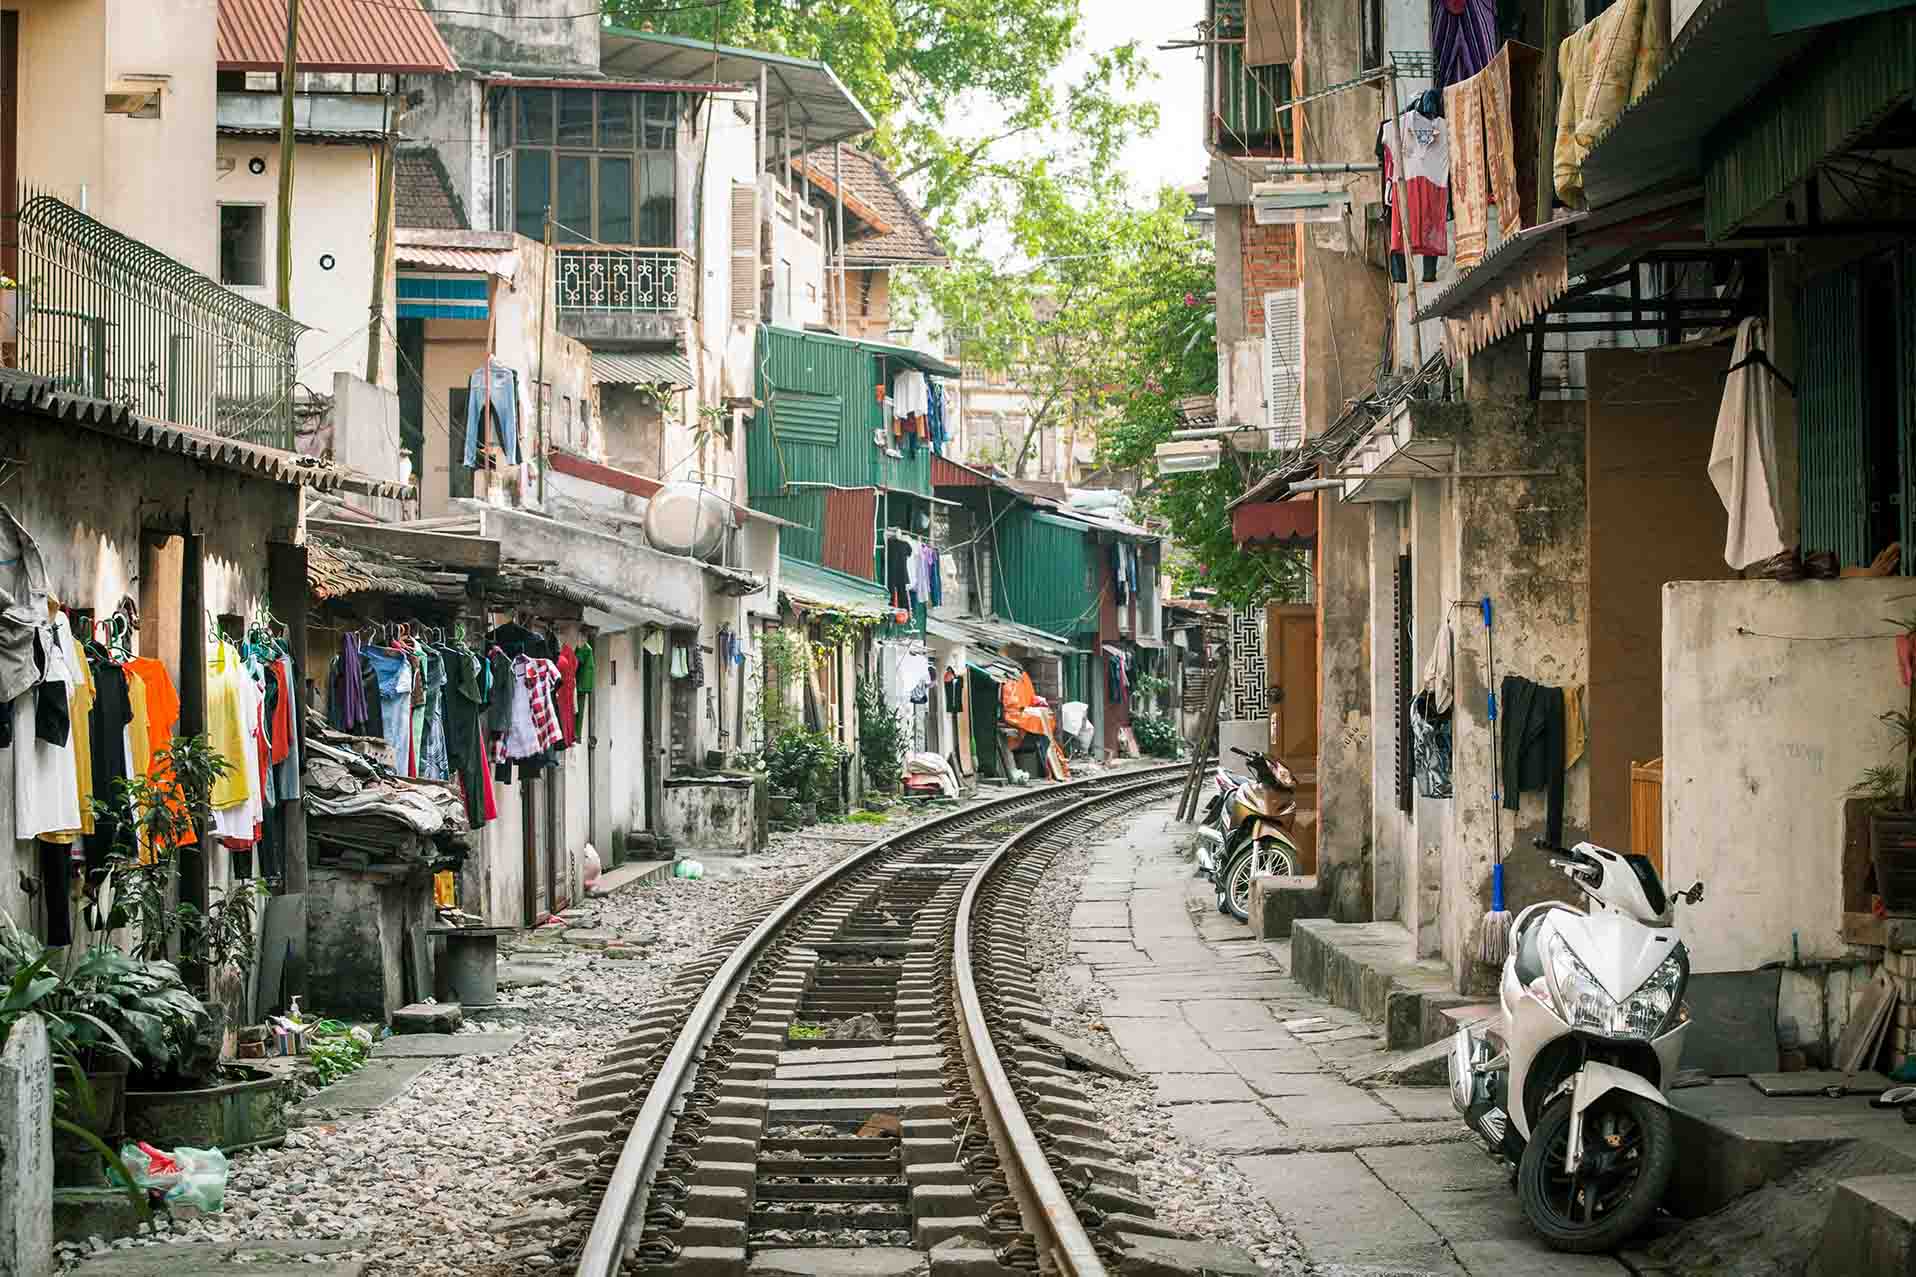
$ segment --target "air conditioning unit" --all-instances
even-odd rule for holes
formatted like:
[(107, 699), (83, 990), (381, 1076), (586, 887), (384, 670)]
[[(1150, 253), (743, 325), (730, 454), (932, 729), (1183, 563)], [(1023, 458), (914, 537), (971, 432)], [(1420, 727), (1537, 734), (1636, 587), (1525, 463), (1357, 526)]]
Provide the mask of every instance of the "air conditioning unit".
[(1341, 186), (1324, 182), (1256, 183), (1252, 193), (1252, 204), (1255, 223), (1259, 225), (1293, 224), (1341, 221), (1352, 205), (1349, 192)]
[(1204, 472), (1218, 469), (1221, 463), (1222, 445), (1218, 440), (1195, 440), (1159, 444), (1155, 450), (1155, 458), (1159, 474), (1166, 475)]

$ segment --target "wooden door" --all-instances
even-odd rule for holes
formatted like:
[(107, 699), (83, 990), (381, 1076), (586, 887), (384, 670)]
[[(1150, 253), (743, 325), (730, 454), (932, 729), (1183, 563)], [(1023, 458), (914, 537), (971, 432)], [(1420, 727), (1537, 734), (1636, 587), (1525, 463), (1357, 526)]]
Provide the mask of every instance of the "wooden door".
[(1266, 651), (1266, 673), (1269, 703), (1272, 711), (1272, 747), (1279, 757), (1299, 775), (1314, 774), (1318, 751), (1317, 741), (1318, 697), (1316, 613), (1313, 605), (1271, 604), (1267, 606)]

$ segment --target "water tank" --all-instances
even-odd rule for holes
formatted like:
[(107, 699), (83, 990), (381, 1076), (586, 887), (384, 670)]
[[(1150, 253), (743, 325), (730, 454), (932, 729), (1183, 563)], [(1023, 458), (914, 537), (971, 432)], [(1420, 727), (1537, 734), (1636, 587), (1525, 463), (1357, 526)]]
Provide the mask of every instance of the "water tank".
[(644, 529), (649, 544), (663, 552), (675, 555), (689, 555), (706, 561), (719, 559), (723, 547), (725, 529), (731, 525), (731, 507), (713, 491), (692, 483), (674, 482), (667, 484), (649, 500), (644, 519)]

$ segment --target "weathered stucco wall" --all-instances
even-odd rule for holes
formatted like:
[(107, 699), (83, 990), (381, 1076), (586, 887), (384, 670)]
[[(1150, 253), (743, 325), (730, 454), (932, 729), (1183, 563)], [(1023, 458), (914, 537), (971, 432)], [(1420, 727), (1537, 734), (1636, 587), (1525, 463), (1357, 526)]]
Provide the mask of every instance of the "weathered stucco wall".
[[(24, 461), (19, 477), (0, 494), (2, 502), (38, 540), (52, 594), (63, 605), (109, 614), (128, 596), (142, 606), (142, 626), (135, 644), (139, 653), (162, 660), (176, 687), (180, 686), (178, 555), (146, 555), (142, 547), (144, 529), (180, 529), (190, 514), (192, 527), (205, 536), (204, 607), (211, 615), (249, 614), (268, 592), (268, 539), (289, 535), (300, 519), (300, 491), (128, 443), (71, 424), (0, 414), (7, 455)], [(13, 843), (12, 767), (0, 767), (0, 826), (17, 870), (38, 877), (32, 843)], [(18, 872), (0, 872), (0, 906), (25, 926), (39, 910), (20, 890)], [(209, 885), (222, 889), (230, 882), (231, 858), (222, 854), (209, 860)]]
[(1341, 921), (1371, 921), (1375, 893), (1372, 878), (1372, 760), (1370, 588), (1370, 515), (1363, 506), (1332, 500), (1319, 502), (1318, 597), (1319, 608), (1318, 875), (1326, 890), (1332, 918)]
[[(1804, 959), (1841, 956), (1842, 796), (1868, 766), (1894, 761), (1889, 735), (1874, 715), (1905, 704), (1886, 618), (1910, 612), (1906, 578), (1862, 578), (1828, 582), (1674, 582), (1662, 589), (1665, 876), (1674, 887), (1703, 879), (1708, 891), (1702, 904), (1679, 912), (1679, 925), (1699, 971), (1741, 970), (1792, 957), (1793, 939)], [(1883, 633), (1881, 640), (1842, 637)]]
[(571, 71), (598, 75), (600, 55), (598, 10), (584, 11), (570, 0), (516, 0), (502, 11), (448, 0), (425, 0), (425, 7), (434, 14), (435, 25), (453, 51), (459, 65), (466, 70), (537, 70), (549, 73)]
[[(395, 331), (395, 294), (390, 261), (376, 266), (372, 231), (377, 203), (376, 161), (372, 145), (298, 145), (293, 215), (292, 314), (311, 329), (299, 342), (299, 382), (319, 394), (331, 394), (335, 372), (365, 375), (366, 336), (376, 268), (385, 274), (383, 319)], [(262, 262), (266, 274), (258, 286), (229, 285), (235, 292), (266, 305), (277, 305), (272, 264), (277, 260), (279, 153), (275, 139), (224, 137), (218, 143), (218, 157), (234, 162), (212, 187), (220, 204), (255, 205), (263, 207)], [(382, 335), (379, 385), (396, 385), (394, 341)], [(256, 158), (266, 166), (257, 176), (247, 167)]]
[[(107, 89), (160, 88), (162, 97), (159, 119), (104, 116), (104, 189), (100, 216), (212, 278), (218, 277), (218, 221), (210, 215), (207, 187), (200, 175), (212, 172), (215, 154), (215, 48), (218, 6), (199, 0), (109, 0), (106, 51)], [(52, 141), (61, 147), (78, 121), (64, 110)], [(78, 100), (73, 83), (63, 85), (63, 103)]]
[[(1514, 912), (1540, 899), (1564, 897), (1563, 882), (1530, 845), (1545, 829), (1545, 791), (1522, 793), (1518, 811), (1492, 810), (1491, 726), (1487, 713), (1489, 692), (1507, 675), (1519, 675), (1545, 685), (1566, 687), (1587, 682), (1587, 558), (1583, 405), (1528, 401), (1523, 343), (1506, 341), (1471, 358), (1466, 411), (1447, 414), (1457, 430), (1458, 468), (1448, 526), (1447, 598), (1467, 603), (1458, 613), (1452, 819), (1444, 857), (1442, 947), (1460, 989), (1485, 989), (1495, 972), (1479, 964), (1482, 918), (1491, 903), (1491, 872), (1500, 838), (1506, 867), (1506, 906)], [(1566, 773), (1565, 841), (1582, 838), (1588, 822), (1587, 766), (1580, 763)], [(1494, 669), (1482, 621), (1469, 610), (1488, 595), (1493, 609)]]

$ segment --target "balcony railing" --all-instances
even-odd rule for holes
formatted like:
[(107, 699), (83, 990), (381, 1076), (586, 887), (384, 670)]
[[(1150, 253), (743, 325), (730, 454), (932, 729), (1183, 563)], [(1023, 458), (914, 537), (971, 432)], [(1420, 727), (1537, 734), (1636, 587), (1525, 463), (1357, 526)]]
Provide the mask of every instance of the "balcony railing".
[(637, 314), (679, 314), (681, 307), (680, 280), (690, 278), (689, 256), (675, 249), (602, 246), (587, 248), (562, 248), (555, 251), (555, 305), (561, 313)]
[(172, 258), (97, 221), (52, 196), (36, 195), (23, 201), (18, 217), (19, 286), (14, 337), (20, 369), (50, 378), (71, 392), (121, 403), (144, 417), (203, 429), (222, 436), (287, 449), (292, 448), (296, 340), (303, 327), (284, 314), (234, 293)]

